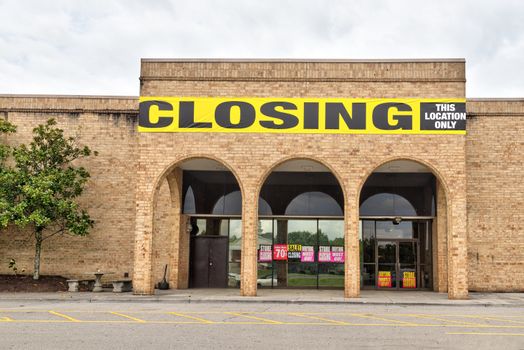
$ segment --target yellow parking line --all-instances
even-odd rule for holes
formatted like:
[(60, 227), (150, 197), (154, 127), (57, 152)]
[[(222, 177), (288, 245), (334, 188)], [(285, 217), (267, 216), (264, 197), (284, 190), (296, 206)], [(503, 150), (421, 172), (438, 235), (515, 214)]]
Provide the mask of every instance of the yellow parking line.
[(324, 321), (332, 324), (345, 325), (350, 325), (349, 323), (341, 321), (328, 319), (323, 317), (316, 316), (300, 313), (288, 313), (289, 315), (293, 315), (306, 318)]
[(504, 322), (515, 323), (520, 324), (524, 324), (524, 321), (519, 321), (507, 319), (504, 317), (491, 317), (471, 315), (472, 316), (462, 316), (465, 317), (478, 319), (489, 320)]
[(388, 322), (392, 322), (397, 323), (400, 325), (419, 326), (419, 324), (397, 320), (374, 316), (367, 314), (359, 314), (351, 313), (350, 315), (352, 316), (366, 318), (371, 319), (380, 320)]
[(147, 323), (147, 321), (131, 316), (124, 314), (116, 312), (109, 312), (112, 314), (126, 318), (140, 323)]
[(168, 314), (171, 314), (177, 316), (194, 320), (198, 321), (200, 323), (207, 324), (211, 324), (215, 323), (215, 322), (205, 319), (198, 317), (192, 316), (185, 314), (174, 312), (168, 312)]
[(0, 320), (2, 322), (11, 322), (14, 320), (9, 317), (5, 316), (3, 317), (1, 317)]
[(79, 320), (64, 314), (58, 312), (52, 311), (48, 311), (49, 313), (66, 319), (72, 322), (83, 322)]
[(524, 333), (506, 333), (498, 332), (500, 333), (490, 332), (449, 332), (445, 334), (456, 335), (487, 335), (506, 336), (524, 336)]
[(426, 319), (435, 320), (449, 323), (453, 324), (462, 325), (481, 326), (485, 326), (485, 324), (474, 323), (470, 322), (456, 321), (428, 315), (414, 314), (407, 314), (404, 316), (410, 317)]
[(225, 312), (223, 313), (228, 314), (246, 318), (253, 319), (264, 322), (264, 323), (275, 324), (285, 324), (284, 322), (271, 320), (269, 319), (259, 317), (245, 314), (240, 312)]

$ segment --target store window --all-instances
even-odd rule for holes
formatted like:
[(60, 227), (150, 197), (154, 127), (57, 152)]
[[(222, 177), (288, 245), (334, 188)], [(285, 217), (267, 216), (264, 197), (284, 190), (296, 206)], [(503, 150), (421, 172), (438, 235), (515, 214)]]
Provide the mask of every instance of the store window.
[(300, 288), (344, 288), (344, 222), (340, 219), (281, 219), (264, 219), (259, 221), (258, 248), (258, 278), (257, 283), (259, 287)]

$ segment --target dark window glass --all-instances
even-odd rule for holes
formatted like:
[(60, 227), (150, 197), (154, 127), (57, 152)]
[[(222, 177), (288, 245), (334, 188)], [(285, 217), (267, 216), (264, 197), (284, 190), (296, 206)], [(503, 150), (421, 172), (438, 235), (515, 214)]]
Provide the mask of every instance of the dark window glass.
[(375, 278), (375, 264), (365, 264), (362, 266), (361, 273), (361, 279), (362, 286), (367, 286), (374, 287), (376, 279)]
[[(316, 216), (343, 216), (344, 201), (342, 191), (335, 177), (331, 173), (325, 172), (273, 172), (268, 177), (261, 190), (260, 197), (264, 198), (268, 205), (271, 209), (272, 215)], [(259, 215), (268, 215), (263, 212), (263, 207), (259, 205)]]
[(214, 206), (211, 214), (220, 215), (238, 215), (241, 211), (242, 200), (240, 191), (234, 191), (223, 196), (219, 198), (219, 199)]
[(360, 201), (360, 216), (435, 216), (435, 186), (436, 180), (433, 174), (425, 173), (373, 173), (365, 183), (361, 192)]
[(417, 212), (411, 203), (406, 199), (398, 194), (388, 193), (380, 193), (372, 196), (365, 200), (360, 206), (360, 213), (372, 213), (373, 215), (394, 216), (416, 216)]
[(195, 199), (193, 191), (191, 187), (192, 186), (189, 186), (186, 191), (184, 200), (183, 211), (186, 214), (192, 214), (196, 213), (195, 203)]
[(183, 171), (183, 190), (184, 196), (183, 201), (184, 205), (183, 210), (183, 214), (204, 214), (227, 215), (241, 215), (242, 211), (242, 201), (240, 189), (233, 174), (227, 171), (191, 171)]
[(385, 239), (407, 239), (416, 238), (416, 228), (414, 231), (414, 227), (418, 224), (411, 221), (403, 221), (398, 224), (396, 224), (391, 221), (376, 221), (376, 238)]
[(324, 193), (316, 191), (306, 192), (299, 195), (290, 202), (285, 211), (285, 215), (296, 216), (306, 216), (310, 215), (329, 216), (343, 216), (343, 210), (332, 197)]
[(259, 215), (272, 215), (272, 210), (267, 201), (260, 197), (259, 196), (259, 201), (258, 205)]
[(362, 222), (361, 250), (362, 251), (361, 258), (361, 263), (375, 263), (375, 221), (370, 221), (366, 220)]

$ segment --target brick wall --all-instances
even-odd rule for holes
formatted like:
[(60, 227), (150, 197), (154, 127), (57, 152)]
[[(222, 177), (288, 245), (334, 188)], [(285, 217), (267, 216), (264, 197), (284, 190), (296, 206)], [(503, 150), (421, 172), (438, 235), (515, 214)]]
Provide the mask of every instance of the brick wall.
[[(20, 96), (2, 95), (0, 99), (0, 115), (18, 126), (18, 133), (6, 138), (13, 145), (30, 142), (32, 128), (52, 117), (56, 119), (60, 128), (64, 129), (66, 135), (76, 137), (81, 145), (86, 145), (99, 152), (99, 156), (78, 162), (86, 167), (91, 175), (87, 188), (81, 199), (82, 206), (87, 209), (97, 224), (87, 237), (74, 237), (66, 235), (53, 238), (43, 244), (41, 274), (56, 274), (68, 277), (80, 277), (86, 273), (98, 269), (116, 272), (121, 276), (124, 272), (133, 273), (133, 248), (135, 223), (136, 125), (136, 113), (138, 104), (136, 98)], [(33, 272), (34, 242), (26, 232), (10, 229), (0, 234), (0, 273), (10, 273), (7, 267), (7, 260), (15, 257), (19, 269), (25, 268), (28, 273)]]
[(466, 151), (468, 198), (468, 254), (470, 291), (524, 291), (524, 183), (523, 179), (524, 175), (524, 99), (516, 100), (505, 100), (473, 99), (468, 101), (468, 111), (470, 115), (467, 126)]

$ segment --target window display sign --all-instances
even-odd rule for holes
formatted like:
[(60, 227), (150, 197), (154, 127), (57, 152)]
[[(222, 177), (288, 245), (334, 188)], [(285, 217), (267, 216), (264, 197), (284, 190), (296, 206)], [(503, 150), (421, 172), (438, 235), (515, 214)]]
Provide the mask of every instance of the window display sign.
[(270, 245), (260, 245), (259, 248), (259, 262), (271, 262), (272, 260), (272, 246)]
[(318, 262), (331, 262), (331, 247), (329, 246), (319, 246), (318, 258)]
[(273, 260), (279, 261), (288, 259), (288, 245), (286, 244), (274, 244), (273, 249)]
[(378, 287), (381, 288), (391, 288), (392, 286), (391, 271), (379, 271), (378, 274)]
[(287, 248), (288, 250), (288, 260), (293, 259), (300, 259), (301, 257), (301, 255), (302, 245), (298, 244), (288, 244)]
[(314, 252), (314, 247), (312, 246), (302, 246), (301, 257), (301, 262), (313, 262), (315, 261)]
[(334, 246), (332, 247), (331, 248), (331, 262), (336, 263), (344, 263), (344, 247), (340, 246)]
[(403, 273), (402, 284), (402, 288), (416, 288), (416, 281), (415, 272), (413, 271), (404, 271)]

